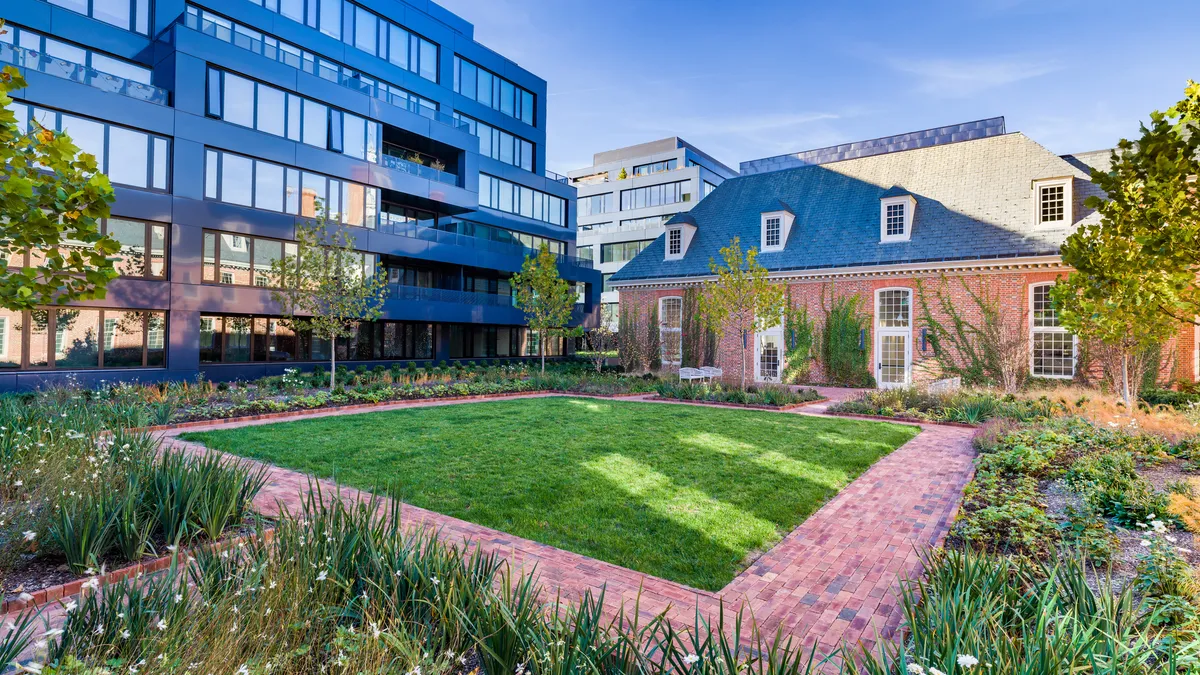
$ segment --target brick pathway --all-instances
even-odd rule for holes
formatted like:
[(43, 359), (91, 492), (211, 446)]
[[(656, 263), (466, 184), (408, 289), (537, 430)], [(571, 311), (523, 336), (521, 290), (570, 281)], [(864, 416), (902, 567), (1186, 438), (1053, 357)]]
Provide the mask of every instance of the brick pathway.
[[(719, 592), (703, 591), (409, 505), (402, 505), (402, 518), (414, 527), (434, 527), (450, 538), (459, 538), (506, 558), (516, 571), (535, 571), (546, 588), (572, 600), (604, 588), (610, 608), (621, 604), (630, 612), (636, 602), (644, 619), (666, 611), (671, 618), (690, 626), (697, 610), (708, 617), (716, 614), (722, 602), (729, 613), (745, 607), (769, 638), (779, 629), (808, 648), (816, 643), (818, 653), (830, 653), (846, 642), (862, 641), (866, 647), (893, 636), (901, 618), (896, 592), (901, 580), (921, 574), (920, 552), (942, 543), (956, 512), (962, 491), (972, 472), (971, 429), (927, 425), (915, 439), (881, 459)], [(266, 514), (278, 514), (278, 504), (297, 509), (311, 481), (307, 475), (273, 466), (267, 484), (255, 501), (255, 508)], [(202, 453), (204, 447), (177, 439), (178, 430), (158, 433), (165, 445)], [(262, 420), (190, 428), (185, 431), (286, 422)], [(380, 407), (376, 411), (408, 407), (461, 404), (427, 401)], [(856, 394), (856, 390), (822, 389), (822, 393), (837, 401)], [(820, 405), (781, 414), (818, 414), (826, 406)], [(358, 499), (361, 493), (342, 487), (343, 499)], [(337, 488), (331, 481), (321, 480), (321, 489), (331, 493)], [(322, 410), (311, 416), (349, 414)]]

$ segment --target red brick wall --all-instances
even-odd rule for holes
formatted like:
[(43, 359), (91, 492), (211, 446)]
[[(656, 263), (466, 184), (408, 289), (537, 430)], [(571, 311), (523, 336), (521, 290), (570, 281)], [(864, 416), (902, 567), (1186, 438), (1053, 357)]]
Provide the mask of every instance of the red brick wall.
[[(999, 300), (1002, 316), (1021, 323), (1020, 330), (1029, 332), (1030, 285), (1049, 282), (1068, 274), (1065, 270), (1052, 271), (1004, 271), (949, 275), (927, 274), (882, 278), (855, 278), (788, 282), (792, 306), (807, 308), (811, 317), (819, 324), (833, 297), (857, 294), (863, 299), (862, 307), (871, 318), (872, 329), (867, 340), (868, 362), (874, 370), (874, 316), (876, 291), (889, 288), (906, 288), (912, 290), (913, 380), (918, 383), (935, 379), (938, 375), (931, 344), (921, 350), (922, 295), (926, 300), (930, 315), (941, 325), (949, 327), (952, 323), (937, 293), (968, 323), (978, 324), (981, 320), (978, 304), (971, 297), (972, 293)], [(1161, 375), (1163, 382), (1170, 382), (1178, 378), (1193, 380), (1197, 374), (1193, 372), (1192, 326), (1186, 324), (1178, 337), (1165, 347)], [(741, 374), (741, 336), (731, 327), (722, 338), (718, 347), (718, 366), (723, 369), (727, 380), (736, 381)], [(621, 308), (636, 307), (645, 321), (650, 306), (662, 297), (682, 295), (682, 287), (653, 290), (622, 290), (620, 296)], [(747, 380), (753, 379), (753, 340), (749, 340), (746, 355)], [(1098, 364), (1093, 363), (1087, 374), (1091, 380), (1101, 376)], [(816, 383), (824, 379), (817, 366), (810, 379)]]

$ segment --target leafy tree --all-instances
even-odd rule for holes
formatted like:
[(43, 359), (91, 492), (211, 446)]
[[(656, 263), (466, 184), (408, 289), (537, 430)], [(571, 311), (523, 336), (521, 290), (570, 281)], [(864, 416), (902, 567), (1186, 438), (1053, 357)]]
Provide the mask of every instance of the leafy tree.
[(616, 333), (604, 323), (597, 327), (587, 330), (584, 335), (588, 348), (591, 352), (591, 357), (597, 373), (601, 373), (605, 362), (616, 341)]
[(754, 246), (743, 252), (739, 237), (734, 237), (727, 246), (720, 250), (723, 265), (710, 259), (710, 268), (715, 278), (704, 282), (699, 299), (700, 312), (709, 328), (722, 337), (735, 328), (741, 340), (741, 389), (746, 390), (746, 354), (749, 342), (758, 332), (776, 325), (782, 320), (785, 304), (785, 289), (783, 285), (769, 282), (767, 269), (757, 263), (758, 251)]
[(363, 265), (363, 254), (355, 249), (353, 239), (343, 230), (328, 231), (323, 209), (318, 203), (316, 220), (297, 226), (295, 238), (297, 246), (296, 255), (286, 255), (272, 263), (271, 273), (274, 281), (271, 297), (279, 306), (287, 326), (296, 331), (310, 331), (314, 339), (328, 340), (330, 344), (330, 389), (336, 387), (336, 342), (338, 338), (351, 336), (357, 323), (378, 319), (387, 293), (387, 277), (380, 272), (367, 277)]
[(573, 333), (567, 327), (578, 296), (569, 283), (559, 276), (556, 256), (550, 252), (548, 245), (543, 243), (536, 256), (527, 256), (520, 271), (511, 278), (511, 283), (516, 299), (517, 306), (523, 310), (530, 329), (538, 333), (542, 373), (545, 366), (545, 339), (551, 335), (568, 335)]
[(1061, 249), (1063, 262), (1076, 270), (1052, 292), (1061, 324), (1085, 340), (1096, 340), (1110, 354), (1111, 368), (1120, 369), (1119, 375), (1110, 372), (1126, 405), (1133, 405), (1141, 375), (1136, 360), (1172, 335), (1180, 322), (1195, 322), (1200, 310), (1200, 293), (1195, 280), (1200, 261), (1200, 199), (1195, 182), (1200, 172), (1200, 84), (1189, 80), (1184, 98), (1164, 112), (1152, 112), (1149, 125), (1141, 125), (1140, 138), (1133, 142), (1123, 138), (1112, 153), (1109, 171), (1092, 170), (1092, 181), (1107, 193), (1105, 198), (1089, 197), (1085, 203), (1099, 213), (1102, 221), (1082, 227), (1068, 238)]
[(96, 157), (80, 151), (66, 134), (47, 129), (33, 120), (27, 133), (21, 133), (9, 93), (27, 86), (16, 68), (9, 66), (0, 71), (0, 186), (0, 260), (8, 260), (27, 251), (37, 251), (45, 258), (37, 265), (0, 275), (0, 307), (17, 312), (45, 305), (63, 305), (76, 300), (105, 298), (107, 282), (118, 276), (114, 255), (121, 247), (116, 240), (100, 233), (100, 219), (108, 216), (115, 197), (108, 178), (97, 170)]

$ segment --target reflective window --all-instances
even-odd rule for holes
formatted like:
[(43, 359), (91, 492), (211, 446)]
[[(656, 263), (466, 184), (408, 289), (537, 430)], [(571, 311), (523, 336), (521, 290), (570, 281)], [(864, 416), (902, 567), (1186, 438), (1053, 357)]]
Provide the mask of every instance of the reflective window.
[(304, 171), (227, 152), (208, 149), (206, 153), (205, 198), (228, 203), (315, 218), (319, 202), (331, 221), (374, 229), (376, 225), (379, 196), (378, 188), (343, 181), (320, 174)]
[(149, 85), (151, 81), (151, 69), (144, 66), (105, 55), (80, 46), (64, 42), (41, 33), (10, 23), (5, 23), (6, 34), (0, 36), (0, 42), (14, 44), (101, 72), (131, 81)]
[(601, 244), (601, 263), (616, 262), (625, 262), (631, 260), (654, 240), (643, 240), (639, 241), (622, 242), (605, 244)]
[(1076, 341), (1075, 336), (1059, 325), (1056, 312), (1050, 292), (1054, 284), (1047, 283), (1031, 286), (1030, 294), (1031, 328), (1032, 332), (1031, 347), (1031, 372), (1033, 376), (1066, 379), (1073, 377), (1075, 373), (1075, 361)]
[(44, 108), (21, 105), (13, 105), (19, 127), (27, 129), (30, 117), (46, 128), (62, 132), (70, 136), (75, 145), (82, 151), (94, 155), (98, 170), (106, 174), (113, 183), (131, 187), (164, 191), (168, 189), (169, 142), (167, 138), (128, 128), (101, 122)]
[(578, 211), (577, 215), (581, 217), (600, 214), (615, 211), (615, 195), (612, 193), (601, 194), (577, 198)]
[(480, 191), (479, 201), (480, 205), (565, 227), (567, 222), (566, 211), (566, 200), (560, 197), (515, 184), (505, 180), (481, 173), (479, 177)]
[(680, 181), (671, 183), (635, 188), (621, 191), (621, 210), (628, 210), (690, 201), (691, 194), (685, 191), (688, 181)]
[(454, 118), (459, 121), (466, 123), (470, 132), (480, 138), (480, 153), (493, 159), (530, 171), (534, 171), (534, 145), (528, 141), (463, 114), (455, 111)]
[(678, 159), (671, 159), (651, 163), (633, 166), (633, 175), (638, 176), (647, 175), (674, 170), (678, 167)]
[[(254, 361), (329, 361), (330, 353), (328, 342), (314, 339), (309, 331), (296, 332), (278, 317), (260, 316), (236, 316), (203, 314), (200, 319), (200, 363), (236, 363)], [(434, 324), (419, 322), (376, 321), (360, 323), (350, 336), (339, 338), (337, 345), (338, 360), (382, 360), (433, 359)]]
[(454, 91), (487, 106), (531, 125), (535, 125), (535, 97), (531, 92), (455, 54), (454, 65)]
[[(67, 370), (160, 366), (166, 364), (163, 354), (166, 321), (164, 312), (133, 310), (65, 307), (18, 312), (0, 310), (0, 369), (52, 369)], [(158, 358), (148, 358), (145, 342), (147, 326), (158, 326), (159, 335)], [(23, 348), (24, 340), (29, 342), (28, 353)]]
[(52, 4), (72, 10), (126, 30), (130, 30), (145, 35), (149, 33), (149, 0), (89, 0), (58, 0), (50, 0)]

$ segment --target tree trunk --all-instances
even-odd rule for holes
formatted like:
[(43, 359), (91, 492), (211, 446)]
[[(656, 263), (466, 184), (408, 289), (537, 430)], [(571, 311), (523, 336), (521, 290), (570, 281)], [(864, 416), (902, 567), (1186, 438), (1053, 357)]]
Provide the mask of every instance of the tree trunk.
[(1122, 364), (1121, 382), (1122, 386), (1122, 398), (1128, 410), (1132, 412), (1133, 409), (1131, 399), (1129, 377), (1129, 356), (1128, 351), (1124, 351), (1121, 356)]
[(746, 389), (746, 353), (747, 349), (746, 344), (746, 330), (741, 330), (741, 339), (742, 343), (741, 348), (741, 389), (744, 393)]
[(541, 361), (541, 374), (544, 375), (545, 365), (545, 343), (544, 336), (540, 330), (539, 333), (539, 350)]
[(331, 395), (336, 388), (336, 338), (331, 338), (331, 361), (330, 384)]

